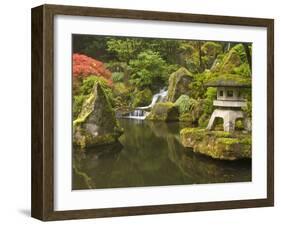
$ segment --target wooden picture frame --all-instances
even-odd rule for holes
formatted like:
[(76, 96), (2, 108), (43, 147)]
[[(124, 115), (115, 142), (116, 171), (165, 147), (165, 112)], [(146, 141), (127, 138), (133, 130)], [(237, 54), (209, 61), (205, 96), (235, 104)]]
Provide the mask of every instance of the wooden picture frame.
[[(115, 9), (52, 5), (43, 5), (32, 9), (32, 123), (32, 190), (31, 213), (32, 217), (45, 221), (57, 220), (108, 217), (149, 214), (172, 213), (176, 212), (199, 211), (270, 206), (274, 206), (274, 19), (269, 19), (253, 18), (222, 16), (176, 13)], [(65, 211), (54, 211), (54, 142), (53, 138), (54, 128), (54, 31), (54, 15), (65, 15), (78, 16), (119, 18), (162, 21), (167, 21), (197, 23), (224, 25), (233, 25), (263, 27), (267, 29), (267, 198), (261, 199), (256, 199), (225, 201), (190, 203), (183, 203), (164, 205), (143, 206), (114, 208), (86, 209), (81, 209)]]

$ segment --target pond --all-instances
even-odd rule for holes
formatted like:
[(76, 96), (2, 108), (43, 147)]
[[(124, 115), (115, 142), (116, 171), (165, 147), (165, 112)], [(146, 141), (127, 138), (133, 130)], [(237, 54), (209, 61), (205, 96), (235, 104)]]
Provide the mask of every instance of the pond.
[(154, 122), (145, 120), (123, 119), (119, 119), (119, 123), (124, 129), (124, 133), (119, 139), (120, 143), (108, 146), (90, 149), (83, 153), (77, 153), (74, 149), (73, 160), (73, 170), (72, 183), (73, 189), (110, 188), (150, 186), (173, 185), (237, 182), (242, 182), (251, 181), (251, 161), (224, 161), (216, 160), (194, 153), (180, 144), (179, 130), (185, 127), (184, 123), (174, 122), (170, 123), (160, 122)]

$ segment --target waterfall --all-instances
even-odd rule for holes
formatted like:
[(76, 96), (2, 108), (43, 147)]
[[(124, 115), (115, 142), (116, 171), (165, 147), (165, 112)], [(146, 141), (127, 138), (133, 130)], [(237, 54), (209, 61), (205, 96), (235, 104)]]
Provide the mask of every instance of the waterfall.
[(148, 106), (140, 107), (135, 108), (141, 110), (146, 110), (152, 108), (157, 102), (161, 102), (164, 101), (164, 100), (167, 95), (167, 90), (163, 89), (161, 89), (160, 92), (154, 95), (151, 102)]
[(125, 118), (129, 118), (136, 119), (144, 120), (149, 113), (148, 110), (149, 110), (158, 102), (162, 102), (164, 101), (166, 96), (167, 96), (167, 90), (165, 89), (161, 89), (158, 94), (153, 95), (153, 97), (151, 103), (147, 106), (141, 107), (137, 107), (134, 111), (130, 112), (128, 116), (125, 116)]
[(147, 115), (149, 113), (143, 110), (137, 109), (131, 112), (130, 113), (128, 117), (128, 118), (137, 119), (141, 119), (141, 120), (145, 119), (145, 118)]

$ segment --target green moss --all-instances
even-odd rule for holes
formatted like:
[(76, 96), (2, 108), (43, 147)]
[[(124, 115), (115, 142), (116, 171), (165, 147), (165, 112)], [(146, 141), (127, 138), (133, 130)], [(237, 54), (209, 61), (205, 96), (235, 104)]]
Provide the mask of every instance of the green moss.
[(188, 94), (189, 88), (188, 86), (191, 81), (193, 77), (192, 73), (187, 70), (186, 68), (182, 67), (170, 75), (169, 79), (168, 94), (167, 99), (172, 102), (176, 101), (182, 94)]
[(118, 137), (122, 134), (122, 130), (119, 126), (115, 117), (115, 114), (103, 89), (98, 83), (94, 87), (93, 92), (89, 95), (88, 99), (84, 101), (81, 112), (76, 120), (74, 120), (73, 125), (74, 136), (73, 137), (73, 143), (83, 149), (87, 147), (107, 144), (115, 142)]
[(243, 134), (238, 132), (232, 133), (221, 131), (209, 131), (204, 129), (196, 128), (185, 128), (180, 131), (180, 135), (183, 146), (187, 147), (191, 147), (194, 152), (197, 152), (211, 157), (217, 159), (229, 160), (233, 160), (245, 158), (251, 158), (251, 134)]
[(209, 122), (210, 116), (209, 115), (204, 113), (205, 114), (202, 114), (198, 121), (198, 126), (202, 128), (206, 128)]
[(247, 59), (247, 56), (243, 44), (237, 44), (228, 52), (226, 54), (222, 54), (219, 59), (218, 57), (216, 63), (212, 68), (212, 72), (226, 73), (237, 74), (248, 77), (250, 77), (251, 74), (249, 66)]
[(182, 113), (184, 114), (180, 114), (179, 121), (185, 122), (188, 124), (186, 125), (192, 126), (193, 122), (192, 115), (189, 113)]
[(236, 138), (218, 138), (217, 141), (219, 143), (227, 145), (238, 144), (240, 143), (240, 140)]
[(234, 135), (229, 132), (221, 131), (210, 131), (208, 132), (218, 138), (228, 138)]
[(205, 83), (210, 84), (222, 84), (226, 82), (230, 83), (230, 81), (232, 85), (244, 85), (251, 86), (251, 78), (247, 77), (242, 77), (236, 74), (216, 74), (216, 73), (212, 75), (214, 76), (205, 82)]
[(176, 121), (180, 118), (179, 117), (178, 107), (173, 104), (174, 103), (168, 102), (162, 102), (155, 104), (151, 111), (146, 118), (148, 120), (152, 120), (169, 121)]

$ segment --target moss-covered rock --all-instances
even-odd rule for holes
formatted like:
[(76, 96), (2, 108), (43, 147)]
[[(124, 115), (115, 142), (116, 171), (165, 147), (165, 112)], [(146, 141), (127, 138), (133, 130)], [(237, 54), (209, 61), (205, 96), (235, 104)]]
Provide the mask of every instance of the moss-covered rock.
[(88, 147), (96, 146), (100, 145), (109, 144), (115, 142), (122, 133), (122, 129), (120, 128), (116, 119), (115, 114), (107, 97), (104, 91), (100, 85), (96, 84), (93, 89), (92, 93), (90, 94), (88, 99), (84, 103), (82, 109), (77, 119), (73, 123), (73, 130), (74, 134), (73, 137), (73, 141), (74, 145), (78, 146), (82, 149)]
[(226, 73), (237, 74), (246, 76), (250, 76), (251, 73), (249, 65), (247, 59), (245, 49), (242, 44), (237, 44), (227, 53), (219, 56), (216, 61), (213, 65), (211, 69), (212, 72)]
[(191, 113), (187, 112), (185, 113), (180, 114), (179, 119), (179, 121), (187, 123), (186, 124), (186, 126), (193, 126), (194, 122), (193, 118)]
[(145, 106), (149, 105), (151, 103), (152, 97), (153, 96), (151, 90), (147, 88), (146, 89), (139, 91), (136, 92), (134, 96), (133, 94), (133, 102), (132, 107), (134, 108), (138, 107)]
[(239, 132), (233, 133), (226, 132), (222, 131), (208, 131), (204, 129), (194, 128), (186, 128), (181, 130), (180, 135), (183, 146), (188, 148), (192, 148), (193, 151), (199, 153), (209, 156), (216, 159), (227, 160), (233, 160), (251, 158), (251, 134), (243, 134)]
[(169, 80), (168, 95), (167, 100), (173, 102), (175, 102), (180, 96), (184, 94), (188, 95), (189, 93), (189, 85), (191, 82), (193, 77), (192, 73), (187, 70), (186, 68), (182, 67), (170, 75)]
[(155, 104), (151, 111), (146, 118), (146, 119), (151, 120), (170, 121), (177, 121), (179, 118), (179, 114), (178, 107), (173, 104), (174, 103), (168, 102), (161, 102)]

